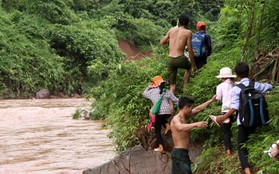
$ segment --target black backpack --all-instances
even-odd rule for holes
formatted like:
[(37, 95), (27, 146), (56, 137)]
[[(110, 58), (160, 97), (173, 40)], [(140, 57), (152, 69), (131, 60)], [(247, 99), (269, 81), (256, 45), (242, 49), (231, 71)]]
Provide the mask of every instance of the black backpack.
[(259, 91), (254, 88), (254, 82), (250, 81), (248, 86), (246, 88), (246, 86), (242, 84), (238, 84), (237, 86), (241, 89), (240, 95), (239, 112), (240, 121), (243, 126), (248, 127), (259, 127), (265, 125), (269, 122), (269, 115), (267, 103), (263, 94)]

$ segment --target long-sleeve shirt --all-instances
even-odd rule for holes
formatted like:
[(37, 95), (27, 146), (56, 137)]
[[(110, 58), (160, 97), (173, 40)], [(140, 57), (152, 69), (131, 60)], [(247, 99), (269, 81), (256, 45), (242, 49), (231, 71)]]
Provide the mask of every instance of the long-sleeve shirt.
[(224, 113), (229, 111), (231, 106), (231, 99), (232, 99), (231, 95), (232, 89), (234, 86), (234, 84), (232, 80), (228, 79), (226, 79), (226, 80), (217, 86), (216, 91), (216, 99), (218, 100), (222, 100), (222, 107), (221, 112)]
[[(239, 87), (235, 86), (232, 90), (232, 101), (231, 108), (233, 108), (237, 110), (239, 110), (240, 95), (241, 89)], [(259, 91), (261, 92), (265, 92), (272, 89), (272, 85), (268, 84), (266, 84), (255, 82), (254, 84), (254, 88)], [(239, 82), (245, 85), (246, 86), (248, 86), (250, 81), (250, 79), (248, 78), (244, 78)], [(237, 125), (241, 125), (239, 115), (237, 117)]]
[[(168, 90), (167, 90), (164, 95), (160, 108), (159, 114), (157, 115), (170, 114), (171, 114), (171, 108), (169, 102), (170, 99), (176, 106), (178, 105), (178, 101), (179, 99), (175, 96)], [(153, 88), (148, 87), (144, 90), (143, 95), (144, 97), (148, 99), (150, 99), (153, 104), (154, 105), (159, 99), (163, 94), (164, 93), (160, 94), (160, 90), (159, 87)]]

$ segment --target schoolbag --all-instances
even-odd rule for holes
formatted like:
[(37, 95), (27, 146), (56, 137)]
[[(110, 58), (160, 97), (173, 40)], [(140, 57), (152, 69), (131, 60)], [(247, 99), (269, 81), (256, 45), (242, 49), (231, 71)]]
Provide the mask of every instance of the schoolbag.
[(202, 32), (198, 32), (192, 35), (192, 48), (194, 53), (194, 57), (199, 58), (204, 56), (206, 52), (206, 33)]
[(163, 89), (163, 93), (162, 94), (158, 100), (154, 105), (152, 109), (152, 115), (158, 115), (160, 111), (161, 104), (164, 96), (166, 92), (166, 89)]
[(254, 88), (254, 82), (250, 81), (248, 86), (242, 85), (244, 84), (239, 84), (237, 85), (241, 90), (239, 98), (240, 99), (239, 104), (239, 115), (241, 124), (246, 127), (259, 127), (265, 125), (269, 122), (269, 115), (267, 103), (263, 94), (259, 91)]

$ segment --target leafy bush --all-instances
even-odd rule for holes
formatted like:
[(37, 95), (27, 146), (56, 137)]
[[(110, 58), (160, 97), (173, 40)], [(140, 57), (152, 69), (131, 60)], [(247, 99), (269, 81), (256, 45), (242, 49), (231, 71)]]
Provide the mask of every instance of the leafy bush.
[[(129, 19), (125, 19), (120, 23), (119, 21), (118, 25), (119, 24), (126, 30), (121, 30), (123, 31), (117, 30), (121, 32), (125, 31), (123, 34), (118, 34), (118, 36), (123, 37), (122, 38), (134, 43), (134, 45), (140, 46), (144, 46), (152, 44), (158, 44), (160, 38), (163, 34), (163, 28), (159, 27), (149, 20), (144, 18), (136, 19), (131, 18)], [(122, 28), (117, 28), (120, 29)]]
[[(123, 57), (118, 46), (116, 38), (112, 35), (109, 31), (99, 27), (94, 28), (95, 24), (85, 23), (78, 26), (64, 26), (58, 25), (53, 28), (49, 29), (47, 36), (50, 40), (52, 46), (57, 52), (57, 53), (65, 58), (64, 60), (66, 65), (65, 70), (72, 72), (69, 76), (74, 77), (73, 80), (80, 79), (80, 83), (85, 80), (89, 78), (87, 70), (87, 67), (90, 67), (91, 71), (94, 72), (90, 77), (91, 81), (95, 83), (102, 79), (106, 77), (111, 64), (119, 62)], [(98, 66), (101, 64), (103, 66)]]
[[(52, 90), (57, 88), (56, 83), (62, 80), (63, 74), (63, 65), (61, 57), (54, 55), (51, 49), (46, 41), (42, 39), (37, 39), (31, 40), (30, 37), (26, 37), (25, 32), (32, 30), (32, 27), (19, 30), (17, 24), (12, 23), (13, 15), (10, 16), (3, 12), (1, 12), (1, 23), (0, 36), (1, 42), (0, 46), (1, 50), (0, 61), (1, 87), (0, 85), (1, 93), (1, 97), (29, 97), (33, 96), (35, 91), (37, 91), (42, 88), (47, 88)], [(31, 24), (34, 24), (38, 21), (35, 21)], [(24, 18), (21, 20), (25, 20)]]
[[(33, 97), (35, 92), (42, 88), (46, 88), (56, 93), (61, 92), (68, 94), (75, 92), (82, 94), (84, 90), (88, 90), (88, 86), (97, 85), (99, 80), (103, 80), (106, 76), (111, 64), (117, 63), (124, 57), (119, 48), (115, 34), (110, 28), (109, 22), (91, 20), (85, 15), (79, 15), (85, 19), (71, 25), (51, 24), (52, 21), (37, 14), (37, 9), (31, 10), (33, 3), (22, 3), (24, 6), (23, 11), (14, 10), (19, 6), (11, 6), (9, 14), (1, 9), (1, 16), (0, 21), (2, 28), (0, 29), (1, 45), (1, 61), (0, 63), (1, 69), (1, 97)], [(67, 11), (71, 14), (68, 2), (61, 1), (54, 5)], [(102, 69), (91, 77), (88, 77), (87, 68), (92, 65), (90, 69), (94, 72), (94, 67), (100, 67), (100, 62)], [(54, 4), (43, 3), (48, 6)], [(68, 20), (68, 23), (75, 20)], [(66, 19), (70, 19), (69, 15)], [(62, 22), (55, 21), (59, 23), (64, 23)]]
[(70, 0), (54, 0), (50, 1), (46, 0), (33, 0), (28, 9), (27, 10), (28, 12), (36, 15), (42, 17), (42, 18), (47, 20), (52, 23), (66, 24), (70, 24), (77, 19), (74, 18), (76, 18), (75, 14), (70, 8), (71, 4), (72, 6), (72, 1)]

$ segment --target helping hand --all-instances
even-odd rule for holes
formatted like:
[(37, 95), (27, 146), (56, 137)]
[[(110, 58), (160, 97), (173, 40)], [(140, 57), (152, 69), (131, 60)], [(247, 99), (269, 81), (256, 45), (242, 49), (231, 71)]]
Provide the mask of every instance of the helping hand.
[(200, 128), (206, 128), (207, 126), (207, 122), (203, 121), (199, 122), (198, 121), (196, 126)]
[(211, 98), (212, 102), (218, 101), (217, 100), (216, 95), (215, 95)]

